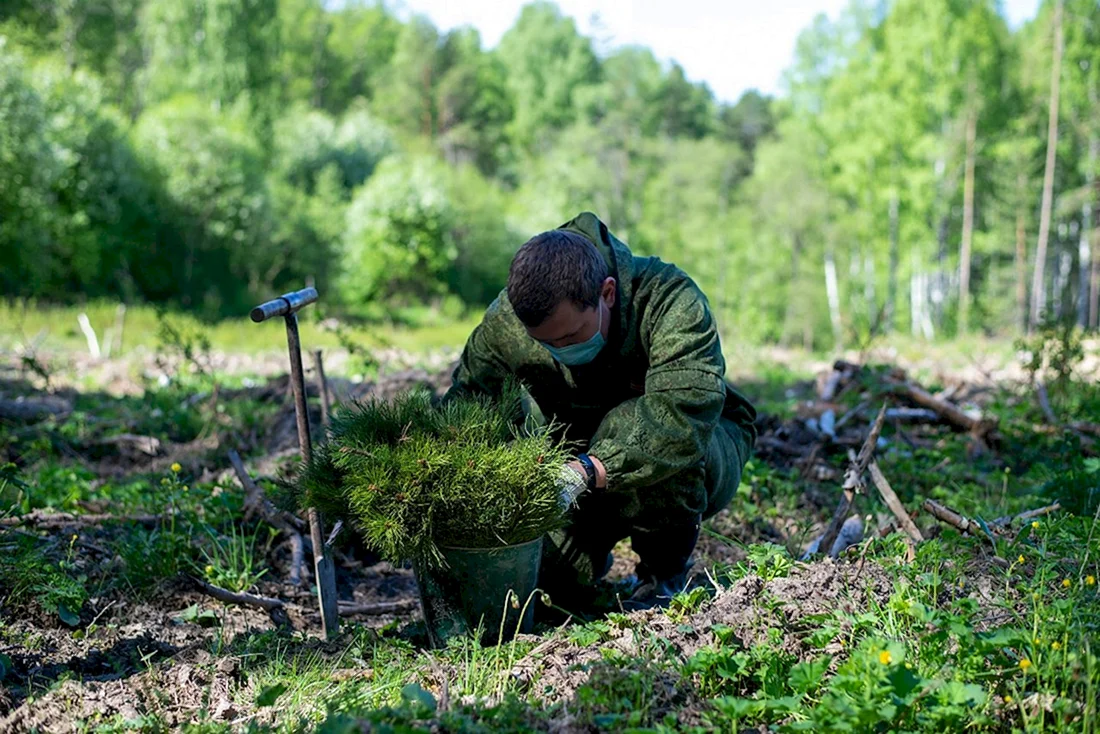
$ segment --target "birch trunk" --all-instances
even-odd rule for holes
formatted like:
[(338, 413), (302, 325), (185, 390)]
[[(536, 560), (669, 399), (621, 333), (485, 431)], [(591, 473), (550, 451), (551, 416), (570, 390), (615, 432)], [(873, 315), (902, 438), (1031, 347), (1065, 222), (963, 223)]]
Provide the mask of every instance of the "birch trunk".
[(964, 182), (963, 215), (960, 256), (959, 285), (959, 318), (958, 333), (966, 334), (969, 330), (970, 285), (971, 260), (974, 212), (974, 175), (975, 171), (977, 111), (975, 99), (974, 83), (971, 81), (971, 102), (966, 124), (966, 152)]
[(884, 331), (889, 332), (895, 328), (895, 318), (898, 283), (899, 235), (899, 201), (896, 189), (891, 195), (889, 206), (889, 264), (886, 303), (885, 308)]
[[(1018, 329), (1022, 333), (1027, 332), (1028, 317), (1027, 286), (1026, 280), (1027, 276), (1027, 260), (1026, 243), (1025, 214), (1023, 208), (1018, 208), (1016, 219), (1016, 239), (1015, 262), (1016, 284), (1016, 308)], [(1021, 189), (1023, 186), (1023, 178), (1021, 174)]]
[(841, 318), (839, 291), (835, 259), (832, 243), (829, 243), (825, 250), (824, 273), (830, 318), (834, 340), (833, 351), (839, 351), (843, 349), (843, 336)]

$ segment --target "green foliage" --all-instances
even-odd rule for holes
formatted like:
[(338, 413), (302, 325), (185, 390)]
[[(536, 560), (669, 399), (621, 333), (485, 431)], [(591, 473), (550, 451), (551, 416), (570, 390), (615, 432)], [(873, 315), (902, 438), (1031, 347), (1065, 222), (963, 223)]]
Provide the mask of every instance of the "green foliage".
[[(870, 340), (899, 329), (930, 339), (979, 326), (990, 333), (1028, 327), (1019, 313), (1040, 192), (1054, 3), (1043, 4), (1035, 20), (1013, 31), (993, 0), (904, 0), (879, 9), (855, 4), (833, 19), (819, 18), (800, 37), (780, 100), (750, 90), (735, 102), (722, 103), (674, 61), (663, 65), (648, 48), (604, 48), (550, 1), (529, 3), (493, 50), (469, 27), (442, 32), (423, 16), (402, 17), (384, 3), (323, 3), (318, 0), (18, 0), (0, 12), (0, 208), (0, 293), (61, 301), (100, 296), (178, 304), (208, 317), (242, 313), (254, 301), (311, 279), (336, 305), (376, 320), (400, 318), (410, 304), (450, 312), (486, 305), (503, 285), (510, 256), (524, 239), (587, 208), (640, 251), (675, 262), (700, 281), (726, 331), (739, 339), (825, 348)], [(1090, 276), (1100, 170), (1098, 10), (1090, 0), (1066, 0), (1053, 227), (1055, 234), (1040, 300), (1051, 315), (1088, 327), (1094, 289)], [(401, 162), (377, 169), (381, 162), (399, 149)]]
[[(242, 528), (239, 532), (235, 526), (231, 526), (229, 536), (221, 536), (208, 528), (209, 544), (200, 549), (202, 556), (197, 569), (207, 581), (217, 586), (238, 592), (248, 591), (266, 574), (268, 569), (264, 568), (257, 569), (258, 562), (267, 551), (266, 545), (258, 557), (256, 544), (263, 528), (257, 528), (249, 537)], [(267, 546), (270, 546), (270, 533), (264, 532), (269, 536)]]
[(518, 428), (522, 418), (519, 387), (510, 389), (498, 402), (483, 398), (462, 398), (433, 409), (430, 394), (421, 390), (403, 394), (391, 403), (376, 399), (339, 414), (332, 424), (329, 440), (304, 470), (301, 482), (301, 504), (351, 518), (362, 531), (369, 545), (393, 561), (412, 559), (428, 563), (440, 562), (439, 546), (486, 548), (527, 542), (558, 526), (564, 520), (557, 485), (566, 454), (547, 428)]
[(391, 299), (399, 294), (422, 299), (443, 293), (442, 277), (457, 254), (451, 231), (453, 209), (447, 196), (440, 166), (429, 159), (419, 158), (411, 160), (391, 158), (381, 164), (377, 173), (356, 195), (348, 211), (344, 253), (346, 267), (340, 291), (348, 303), (359, 303)]
[(578, 110), (575, 95), (582, 86), (597, 81), (598, 65), (589, 40), (578, 33), (573, 19), (563, 16), (557, 6), (549, 1), (531, 2), (524, 6), (515, 24), (501, 39), (498, 52), (508, 72), (508, 85), (515, 100), (514, 137), (522, 145), (529, 146), (544, 143), (548, 133), (561, 129), (576, 119)]
[(79, 571), (73, 563), (76, 534), (67, 539), (67, 548), (60, 559), (50, 554), (39, 538), (5, 533), (0, 538), (0, 605), (11, 606), (34, 601), (44, 610), (57, 616), (71, 627), (79, 623), (79, 614), (88, 597), (87, 576)]
[(1029, 383), (1048, 382), (1052, 393), (1051, 397), (1057, 399), (1060, 403), (1066, 399), (1077, 368), (1085, 356), (1081, 333), (1074, 323), (1046, 320), (1035, 333), (1017, 340), (1014, 345), (1021, 356), (1023, 367), (1029, 378)]
[(258, 255), (270, 253), (269, 214), (270, 201), (263, 183), (263, 158), (244, 121), (237, 122), (219, 116), (198, 99), (178, 97), (146, 112), (135, 130), (136, 143), (162, 176), (164, 191), (180, 225), (177, 235), (182, 257), (149, 275), (162, 281), (148, 288), (154, 293), (158, 284), (164, 293), (174, 293), (173, 277), (183, 279), (184, 291), (196, 300), (192, 305), (215, 315), (228, 304), (244, 311), (249, 294), (240, 290), (241, 281), (257, 291), (250, 300), (258, 300), (260, 284), (272, 281), (291, 258), (287, 252), (273, 263)]

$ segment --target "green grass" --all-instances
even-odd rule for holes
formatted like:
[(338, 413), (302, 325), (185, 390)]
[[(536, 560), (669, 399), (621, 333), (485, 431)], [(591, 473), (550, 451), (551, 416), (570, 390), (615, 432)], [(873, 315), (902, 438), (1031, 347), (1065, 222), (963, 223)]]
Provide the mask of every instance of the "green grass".
[[(87, 353), (87, 342), (78, 325), (78, 314), (86, 313), (103, 350), (116, 321), (117, 303), (97, 301), (83, 307), (58, 306), (0, 301), (0, 349), (12, 349), (17, 345), (35, 344), (38, 350)], [(461, 345), (480, 319), (480, 314), (471, 314), (462, 318), (445, 317), (425, 312), (415, 326), (374, 324), (348, 330), (352, 342), (369, 347), (388, 346), (414, 353)], [(171, 322), (187, 332), (201, 333), (207, 338), (212, 349), (230, 353), (282, 352), (286, 350), (286, 336), (281, 320), (256, 325), (243, 314), (241, 318), (205, 323), (184, 312), (169, 312)], [(114, 337), (114, 356), (129, 354), (141, 349), (153, 352), (160, 344), (158, 338), (158, 316), (154, 307), (137, 305), (127, 307), (121, 354)], [(300, 313), (300, 327), (303, 346), (307, 348), (330, 348), (342, 346), (337, 333), (320, 328), (318, 310), (311, 306)]]

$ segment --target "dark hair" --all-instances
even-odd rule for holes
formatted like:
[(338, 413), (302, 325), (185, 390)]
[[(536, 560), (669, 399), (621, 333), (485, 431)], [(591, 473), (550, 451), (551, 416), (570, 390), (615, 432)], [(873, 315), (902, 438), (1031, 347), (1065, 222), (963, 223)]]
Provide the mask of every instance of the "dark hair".
[(522, 245), (512, 260), (507, 285), (508, 297), (517, 316), (527, 326), (536, 327), (543, 323), (561, 302), (569, 300), (581, 308), (598, 306), (602, 284), (608, 276), (608, 267), (602, 255), (590, 241), (581, 235), (563, 230), (551, 230), (535, 236)]

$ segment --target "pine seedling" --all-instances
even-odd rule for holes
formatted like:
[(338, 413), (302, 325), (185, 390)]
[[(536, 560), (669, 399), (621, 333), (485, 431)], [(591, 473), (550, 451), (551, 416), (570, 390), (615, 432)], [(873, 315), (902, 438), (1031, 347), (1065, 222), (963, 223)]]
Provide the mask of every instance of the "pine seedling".
[(329, 440), (302, 473), (302, 503), (350, 520), (363, 534), (369, 544), (390, 561), (410, 559), (432, 566), (442, 564), (441, 547), (491, 548), (531, 541), (560, 526), (564, 519), (557, 483), (568, 452), (553, 436), (551, 427), (522, 427), (521, 391), (517, 385), (507, 385), (497, 401), (484, 397), (461, 397), (434, 409), (427, 391), (408, 392), (388, 403), (377, 399), (358, 405), (333, 424)]

